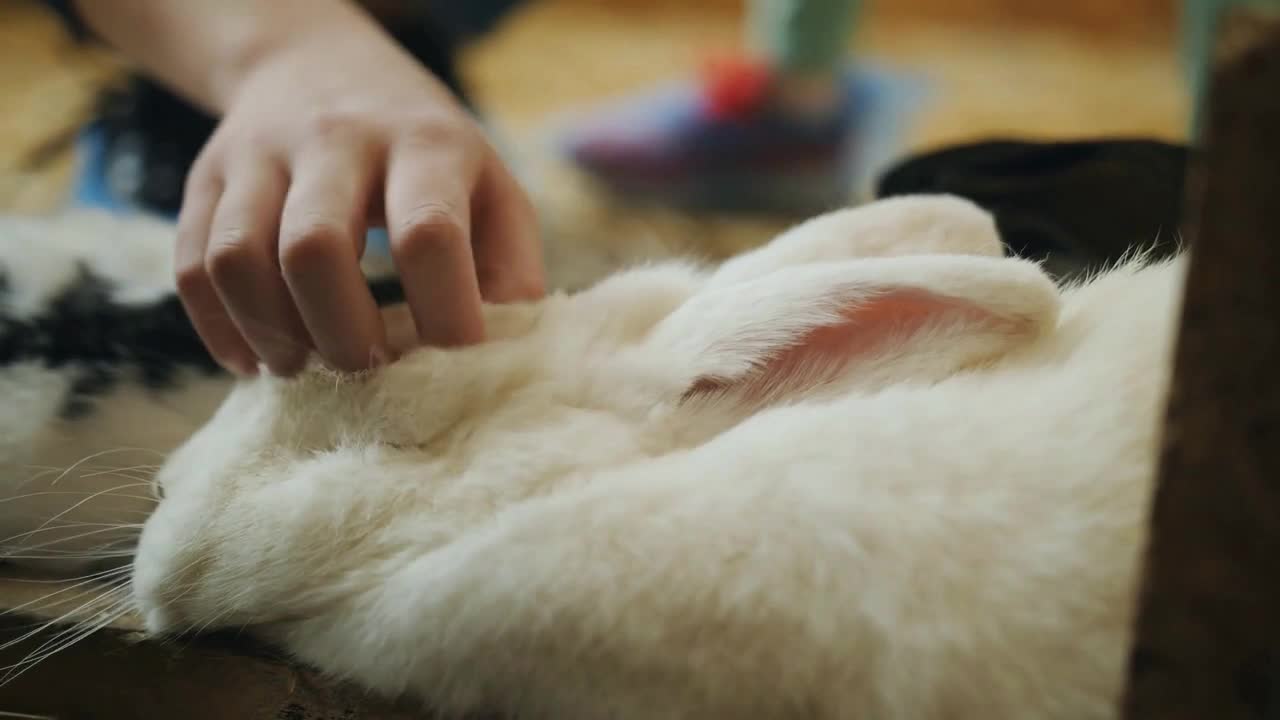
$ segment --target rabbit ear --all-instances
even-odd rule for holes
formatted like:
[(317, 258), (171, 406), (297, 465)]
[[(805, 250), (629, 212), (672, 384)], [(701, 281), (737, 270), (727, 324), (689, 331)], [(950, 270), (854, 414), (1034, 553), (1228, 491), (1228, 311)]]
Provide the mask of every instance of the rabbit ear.
[(938, 254), (954, 254), (999, 257), (1004, 253), (994, 219), (990, 214), (970, 201), (950, 195), (920, 195), (883, 199), (857, 207), (830, 212), (794, 226), (764, 246), (725, 261), (710, 279), (710, 287), (729, 285), (764, 276), (782, 269), (799, 265), (864, 258)]
[(852, 376), (857, 384), (874, 387), (905, 380), (942, 377), (970, 363), (996, 356), (1042, 333), (1056, 322), (1059, 298), (1055, 284), (1033, 263), (1012, 259), (941, 255), (863, 260), (792, 268), (757, 279), (708, 289), (690, 299), (657, 326), (647, 342), (681, 366), (683, 397), (737, 391), (758, 399), (800, 392), (840, 376)]

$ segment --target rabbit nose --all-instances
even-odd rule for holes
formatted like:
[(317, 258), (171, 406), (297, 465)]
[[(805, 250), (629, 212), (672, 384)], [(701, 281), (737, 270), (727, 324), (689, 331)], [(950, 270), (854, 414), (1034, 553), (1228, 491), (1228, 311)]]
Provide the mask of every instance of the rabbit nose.
[(145, 613), (144, 620), (144, 628), (148, 634), (158, 636), (168, 634), (175, 626), (175, 620), (169, 612), (160, 608), (154, 608)]

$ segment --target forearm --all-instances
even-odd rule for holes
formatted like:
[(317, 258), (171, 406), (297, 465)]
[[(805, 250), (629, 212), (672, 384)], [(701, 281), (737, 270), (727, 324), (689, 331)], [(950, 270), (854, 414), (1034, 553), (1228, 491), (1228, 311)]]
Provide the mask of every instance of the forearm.
[(151, 76), (214, 113), (224, 112), (240, 86), (256, 67), (285, 50), (310, 47), (319, 49), (332, 48), (337, 35), (342, 45), (381, 33), (376, 23), (357, 6), (345, 0), (220, 0), (216, 2), (193, 2), (189, 0), (76, 0), (76, 6), (85, 24)]

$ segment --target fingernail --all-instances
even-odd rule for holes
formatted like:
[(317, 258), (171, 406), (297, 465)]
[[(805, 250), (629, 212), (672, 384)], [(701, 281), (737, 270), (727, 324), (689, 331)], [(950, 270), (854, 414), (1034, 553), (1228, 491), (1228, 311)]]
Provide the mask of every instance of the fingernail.
[(259, 368), (256, 358), (250, 359), (245, 359), (241, 358), (234, 361), (229, 369), (234, 373), (238, 374), (245, 377), (256, 377), (259, 373)]
[(384, 346), (376, 346), (371, 349), (372, 366), (375, 368), (383, 367), (389, 364), (393, 361), (392, 355), (389, 349)]

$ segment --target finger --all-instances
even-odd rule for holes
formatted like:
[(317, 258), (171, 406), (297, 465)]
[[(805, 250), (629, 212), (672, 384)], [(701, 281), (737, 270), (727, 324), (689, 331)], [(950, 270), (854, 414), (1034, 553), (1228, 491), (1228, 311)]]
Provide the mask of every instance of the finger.
[(424, 343), (442, 346), (466, 345), (483, 341), (484, 330), (480, 295), (470, 243), (470, 185), (454, 156), (415, 148), (393, 155), (387, 179), (385, 202), (393, 260), (398, 270), (419, 338)]
[(498, 303), (537, 300), (547, 292), (543, 252), (535, 209), (528, 196), (495, 156), (481, 177), (473, 200), (475, 223), (472, 239), (473, 251), (481, 294), (485, 300)]
[(245, 340), (273, 374), (290, 376), (303, 368), (311, 346), (311, 341), (293, 305), (293, 300), (281, 276), (276, 253), (281, 211), (287, 186), (287, 177), (282, 166), (269, 162), (247, 161), (228, 173), (227, 186), (214, 214), (206, 257), (207, 267), (218, 295)]
[(333, 367), (346, 371), (359, 371), (387, 361), (386, 338), (379, 312), (359, 263), (374, 176), (381, 171), (381, 159), (371, 145), (344, 141), (308, 150), (295, 161), (294, 178), (285, 202), (281, 231), (280, 261), (284, 276), (303, 321), (322, 358)]
[(206, 267), (205, 260), (212, 218), (222, 194), (222, 183), (208, 179), (198, 169), (189, 174), (178, 219), (174, 263), (176, 286), (180, 300), (197, 333), (216, 361), (230, 371), (250, 375), (257, 372), (258, 358), (231, 319), (218, 296)]

